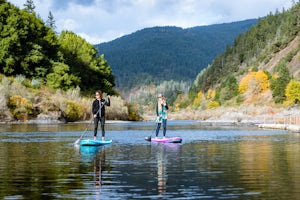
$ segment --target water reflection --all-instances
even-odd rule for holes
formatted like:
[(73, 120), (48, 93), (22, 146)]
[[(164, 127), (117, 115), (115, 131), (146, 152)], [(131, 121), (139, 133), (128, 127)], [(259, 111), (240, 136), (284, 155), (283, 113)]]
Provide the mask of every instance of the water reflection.
[(158, 194), (159, 196), (163, 196), (167, 193), (168, 183), (168, 171), (169, 159), (171, 159), (177, 156), (181, 149), (181, 144), (177, 144), (165, 143), (161, 144), (159, 143), (157, 144), (155, 143), (151, 145), (151, 149), (155, 154), (157, 169), (157, 188)]
[(164, 145), (160, 145), (158, 149), (157, 147), (157, 152), (156, 156), (157, 162), (157, 172), (158, 190), (158, 194), (161, 195), (166, 192), (167, 184), (167, 176), (168, 178), (167, 169), (167, 158), (165, 150)]
[[(81, 131), (85, 130), (87, 125), (88, 125), (89, 121), (84, 122), (68, 123), (41, 123), (35, 122), (29, 123), (31, 122), (19, 123), (0, 123), (0, 132), (60, 132), (77, 131)], [(210, 129), (216, 130), (217, 127), (220, 130), (228, 129), (233, 128), (237, 129), (237, 127), (228, 126), (224, 126), (218, 127), (209, 125), (205, 125), (193, 120), (169, 120), (168, 123), (168, 130), (179, 130), (184, 129), (197, 130), (201, 129), (212, 130)], [(152, 121), (140, 122), (132, 122), (126, 121), (122, 122), (118, 121), (117, 122), (113, 121), (106, 121), (106, 130), (154, 130), (154, 125)], [(246, 129), (253, 129), (253, 127), (246, 127)], [(241, 129), (245, 129), (245, 127), (238, 127)]]
[[(105, 148), (101, 146), (99, 156), (97, 156), (94, 160), (94, 174), (95, 182), (95, 186), (99, 186), (97, 188), (102, 185), (103, 181), (103, 171), (104, 171), (106, 166), (105, 164)], [(110, 166), (108, 166), (106, 167), (110, 168)]]
[[(300, 136), (281, 131), (251, 130), (214, 130), (192, 129), (187, 125), (185, 130), (169, 130), (168, 134), (183, 137), (185, 141), (181, 144), (159, 144), (146, 142), (143, 137), (149, 134), (149, 129), (141, 130), (119, 130), (108, 131), (108, 137), (114, 140), (111, 146), (99, 147), (83, 147), (73, 148), (74, 142), (83, 132), (67, 131), (51, 132), (50, 130), (37, 132), (5, 132), (0, 132), (0, 199), (172, 199), (285, 199), (300, 199)], [(143, 129), (141, 125), (136, 129)]]
[(80, 149), (82, 163), (93, 163), (93, 167), (94, 183), (96, 189), (100, 189), (104, 182), (104, 172), (109, 172), (111, 169), (111, 167), (109, 163), (106, 163), (106, 159), (105, 148), (104, 146), (81, 146)]

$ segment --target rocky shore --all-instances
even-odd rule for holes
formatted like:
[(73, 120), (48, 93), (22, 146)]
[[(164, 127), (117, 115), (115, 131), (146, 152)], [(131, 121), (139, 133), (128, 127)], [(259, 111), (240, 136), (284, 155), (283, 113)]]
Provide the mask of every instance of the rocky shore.
[(288, 131), (300, 133), (300, 125), (284, 124), (258, 124), (259, 129), (260, 128), (269, 129), (273, 129), (288, 130)]
[(212, 110), (204, 110), (186, 111), (174, 113), (170, 113), (170, 119), (185, 119), (196, 120), (204, 125), (209, 126), (232, 126), (251, 127), (255, 127), (269, 129), (276, 129), (287, 130), (293, 132), (300, 132), (300, 106), (294, 106), (288, 108), (284, 107), (266, 106), (248, 105), (250, 106), (230, 107), (222, 107)]

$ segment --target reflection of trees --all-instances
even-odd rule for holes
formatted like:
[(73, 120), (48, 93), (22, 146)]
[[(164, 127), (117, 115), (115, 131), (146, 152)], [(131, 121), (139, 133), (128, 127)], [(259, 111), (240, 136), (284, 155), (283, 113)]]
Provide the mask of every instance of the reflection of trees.
[[(70, 179), (70, 174), (74, 174), (73, 164), (70, 160), (70, 157), (74, 152), (72, 148), (64, 148), (61, 152), (62, 146), (60, 142), (9, 142), (7, 143), (2, 143), (0, 150), (0, 172), (1, 176), (0, 187), (0, 199), (3, 199), (3, 196), (18, 195), (24, 199), (47, 199), (46, 193), (49, 197), (49, 199), (54, 199), (55, 197), (50, 195), (59, 193), (63, 190), (69, 192), (73, 189), (82, 187), (82, 183), (77, 177)], [(23, 140), (27, 140), (25, 133)], [(30, 137), (29, 141), (32, 140), (33, 136)], [(41, 140), (39, 137), (37, 140)]]
[(239, 146), (239, 158), (241, 173), (241, 177), (245, 176), (246, 177), (255, 177), (255, 176), (259, 177), (262, 173), (262, 172), (266, 172), (268, 171), (272, 173), (271, 169), (272, 165), (270, 165), (270, 161), (272, 160), (272, 147), (269, 143), (271, 142), (263, 142), (263, 144), (259, 145), (256, 144), (258, 143), (248, 142), (241, 142)]
[(291, 178), (290, 180), (289, 187), (293, 188), (296, 192), (292, 193), (292, 198), (295, 199), (300, 199), (300, 192), (299, 194), (300, 188), (299, 180), (300, 178), (300, 161), (300, 149), (299, 140), (295, 143), (288, 145), (285, 146), (287, 153), (287, 162), (288, 166), (285, 170), (289, 172)]
[[(240, 179), (241, 183), (247, 188), (252, 188), (256, 186), (256, 191), (273, 194), (270, 196), (277, 196), (281, 199), (285, 199), (283, 195), (293, 197), (293, 199), (300, 199), (300, 193), (287, 193), (287, 191), (299, 191), (300, 189), (299, 181), (300, 175), (300, 161), (299, 151), (300, 149), (299, 144), (295, 145), (287, 144), (283, 142), (276, 142), (269, 140), (256, 142), (241, 142), (239, 145)], [(266, 186), (268, 187), (261, 187)]]

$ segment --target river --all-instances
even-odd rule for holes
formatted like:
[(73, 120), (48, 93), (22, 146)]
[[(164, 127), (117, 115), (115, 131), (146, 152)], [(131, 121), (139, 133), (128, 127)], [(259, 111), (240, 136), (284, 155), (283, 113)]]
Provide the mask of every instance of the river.
[[(106, 138), (113, 140), (112, 144), (101, 147), (81, 147), (73, 144), (83, 133), (86, 128), (91, 129), (87, 123), (59, 124), (0, 124), (0, 199), (291, 199), (300, 199), (300, 134), (279, 130), (264, 130), (253, 127), (203, 127), (195, 121), (173, 121), (169, 120), (167, 136), (179, 136), (183, 138), (182, 144), (158, 144), (145, 141), (144, 137), (154, 135), (155, 124), (151, 122), (111, 122), (106, 124)], [(92, 132), (88, 131), (84, 136), (92, 139)]]

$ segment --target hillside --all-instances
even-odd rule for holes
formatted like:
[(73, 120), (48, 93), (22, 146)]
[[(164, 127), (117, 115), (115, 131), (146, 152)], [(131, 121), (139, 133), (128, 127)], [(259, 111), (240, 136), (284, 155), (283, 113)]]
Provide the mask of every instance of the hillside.
[[(300, 40), (299, 36), (297, 36), (287, 45), (288, 46), (277, 53), (272, 57), (268, 63), (260, 63), (259, 67), (260, 69), (264, 69), (268, 71), (273, 71), (275, 67), (279, 62), (282, 58), (283, 59), (290, 53), (296, 49), (297, 49), (299, 44)], [(299, 69), (300, 64), (300, 60), (298, 59), (300, 56), (300, 52), (296, 52), (298, 53), (293, 57), (291, 61), (287, 63), (289, 70), (292, 76), (296, 78), (299, 78), (300, 72), (300, 67)]]
[(159, 27), (147, 28), (106, 43), (102, 43), (95, 46), (99, 54), (104, 54), (108, 62), (111, 67), (116, 78), (116, 86), (122, 90), (131, 88), (138, 85), (153, 83), (158, 83), (164, 80), (181, 80), (190, 82), (195, 78), (197, 73), (207, 66), (213, 59), (217, 55), (224, 51), (225, 47), (232, 44), (232, 40), (258, 22), (256, 19), (242, 21), (231, 23), (202, 26), (185, 29), (174, 27)]
[(21, 76), (32, 80), (37, 85), (45, 84), (54, 89), (61, 89), (65, 90), (79, 86), (85, 93), (93, 92), (101, 87), (103, 91), (114, 94), (114, 77), (110, 67), (103, 56), (98, 56), (95, 47), (88, 43), (82, 38), (70, 31), (62, 31), (58, 36), (51, 25), (43, 21), (34, 11), (34, 5), (29, 8), (20, 9), (7, 1), (1, 1), (0, 6), (0, 74), (7, 76)]
[[(33, 1), (27, 1), (28, 5), (21, 9), (4, 0), (0, 4), (0, 94), (0, 121), (25, 121), (29, 120), (56, 121), (71, 121), (84, 120), (90, 118), (90, 106), (93, 99), (94, 91), (100, 89), (105, 93), (112, 95), (116, 93), (114, 89), (114, 77), (111, 69), (102, 55), (98, 57), (96, 50), (93, 45), (88, 43), (82, 38), (70, 31), (62, 31), (58, 36), (50, 24), (43, 21), (34, 10)], [(110, 117), (114, 119), (118, 118), (129, 119), (128, 109), (120, 98), (115, 97), (120, 104), (115, 103), (112, 107), (113, 111), (110, 113)]]
[(290, 9), (280, 12), (272, 13), (257, 22), (257, 24), (235, 39), (232, 47), (226, 48), (225, 52), (215, 57), (212, 63), (198, 74), (193, 86), (189, 92), (189, 99), (191, 103), (195, 107), (209, 108), (223, 106), (244, 106), (253, 105), (282, 106), (298, 104), (300, 99), (300, 94), (299, 90), (300, 86), (299, 62), (300, 56), (300, 46), (299, 39), (300, 25), (299, 21), (300, 15), (300, 3), (299, 2)]

